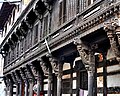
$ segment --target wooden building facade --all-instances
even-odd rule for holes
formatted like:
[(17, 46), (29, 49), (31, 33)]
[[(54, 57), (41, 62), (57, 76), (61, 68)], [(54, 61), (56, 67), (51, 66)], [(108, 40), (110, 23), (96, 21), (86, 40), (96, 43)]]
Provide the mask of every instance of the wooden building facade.
[(31, 1), (26, 8), (21, 14), (17, 20), (12, 27), (0, 46), (1, 52), (4, 58), (4, 80), (6, 84), (7, 92), (7, 96), (13, 96), (13, 90), (16, 89), (15, 96), (120, 96), (120, 64), (119, 66), (120, 59), (120, 35), (120, 4), (119, 0), (31, 0)]

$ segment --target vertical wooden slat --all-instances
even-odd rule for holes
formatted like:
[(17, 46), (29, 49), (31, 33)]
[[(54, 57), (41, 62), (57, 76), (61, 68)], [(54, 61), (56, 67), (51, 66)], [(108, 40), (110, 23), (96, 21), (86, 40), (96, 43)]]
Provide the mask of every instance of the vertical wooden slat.
[(107, 68), (106, 64), (106, 62), (107, 64), (106, 59), (103, 64), (103, 96), (107, 96)]

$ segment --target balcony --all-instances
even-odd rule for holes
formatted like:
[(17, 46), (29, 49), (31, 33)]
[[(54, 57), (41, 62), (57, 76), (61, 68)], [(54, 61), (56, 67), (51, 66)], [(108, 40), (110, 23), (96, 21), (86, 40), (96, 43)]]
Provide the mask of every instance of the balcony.
[[(83, 10), (78, 12), (75, 17), (65, 22), (61, 25), (55, 30), (39, 40), (38, 41), (35, 45), (33, 45), (28, 49), (21, 54), (16, 58), (11, 60), (9, 63), (4, 66), (4, 73), (5, 73), (23, 64), (25, 64), (32, 61), (40, 56), (40, 57), (45, 56), (48, 52), (47, 48), (45, 44), (45, 38), (48, 42), (48, 44), (52, 52), (68, 44), (72, 43), (74, 38), (78, 36), (80, 37), (84, 37), (84, 36), (93, 32), (98, 29), (103, 27), (103, 23), (110, 18), (115, 15), (113, 14), (119, 12), (120, 2), (116, 2), (110, 3), (112, 2), (107, 2), (104, 0), (96, 0), (94, 3), (87, 7)], [(23, 19), (25, 19), (27, 13), (29, 13), (32, 8), (31, 7), (35, 5), (33, 4), (37, 2), (33, 0), (28, 6), (18, 19), (16, 23), (13, 26), (9, 33), (6, 37), (2, 43), (0, 47), (1, 50), (6, 43), (10, 37), (11, 35), (18, 26)], [(97, 28), (94, 28), (95, 27)]]

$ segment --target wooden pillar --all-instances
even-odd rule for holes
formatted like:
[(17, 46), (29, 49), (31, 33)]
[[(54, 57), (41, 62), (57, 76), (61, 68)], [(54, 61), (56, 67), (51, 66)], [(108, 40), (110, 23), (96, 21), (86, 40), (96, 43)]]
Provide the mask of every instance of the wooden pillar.
[(29, 96), (33, 96), (33, 91), (34, 81), (32, 80), (28, 83), (30, 84), (29, 89)]
[(95, 57), (94, 52), (93, 52), (96, 47), (95, 45), (93, 46), (87, 47), (89, 46), (84, 45), (80, 39), (78, 38), (76, 38), (74, 43), (77, 45), (77, 49), (82, 60), (83, 64), (84, 64), (86, 69), (88, 73), (88, 96), (94, 96), (94, 91), (93, 93), (94, 87), (94, 81), (95, 67)]
[(19, 95), (17, 96), (22, 96), (22, 81), (23, 80), (19, 81)]
[(25, 81), (25, 96), (28, 96), (28, 91), (29, 85), (28, 81)]
[(52, 82), (52, 72), (50, 68), (49, 67), (49, 71), (48, 80), (48, 96), (52, 96), (52, 90), (51, 92)]
[(41, 87), (40, 89), (41, 85), (41, 77), (39, 71), (37, 71), (37, 77), (38, 75), (37, 80), (37, 96), (40, 96), (40, 93), (41, 89), (40, 91)]
[(27, 68), (26, 73), (28, 75), (29, 81), (28, 79), (29, 85), (29, 89), (28, 87), (29, 90), (29, 94), (28, 92), (29, 95), (27, 96), (33, 96), (33, 88), (35, 79), (33, 74), (32, 71), (31, 67), (30, 66), (32, 65), (26, 65), (26, 70)]
[(10, 84), (9, 89), (10, 87), (9, 92), (10, 90), (9, 96), (13, 96), (13, 83), (14, 82), (10, 81)]
[(107, 96), (107, 69), (106, 62), (107, 64), (106, 60), (104, 60), (103, 65), (103, 96)]
[(62, 94), (62, 74), (63, 64), (59, 64), (58, 67), (59, 69), (57, 77), (57, 96), (61, 96)]
[[(17, 87), (18, 87), (18, 92), (17, 92), (18, 94), (16, 94), (17, 96), (22, 96), (22, 79), (20, 75), (20, 71), (18, 70), (15, 72), (16, 80), (17, 80), (18, 86)], [(19, 87), (18, 86), (19, 86)]]

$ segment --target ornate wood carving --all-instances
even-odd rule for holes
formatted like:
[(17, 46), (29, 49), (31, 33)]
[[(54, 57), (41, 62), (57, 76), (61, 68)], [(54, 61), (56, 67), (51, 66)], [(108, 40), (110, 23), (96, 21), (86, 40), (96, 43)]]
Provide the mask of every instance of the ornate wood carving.
[(26, 70), (24, 68), (20, 68), (20, 70), (21, 76), (24, 81), (28, 81), (24, 70)]
[(40, 60), (40, 65), (44, 73), (44, 75), (48, 75), (49, 73), (49, 68), (47, 67), (45, 62), (41, 59)]
[(97, 47), (96, 46), (95, 44), (95, 46), (91, 46), (90, 49), (87, 45), (86, 47), (79, 38), (76, 38), (74, 42), (75, 44), (76, 46), (77, 44), (77, 49), (81, 58), (82, 61), (88, 71), (90, 71), (94, 72), (95, 68), (95, 58), (94, 53), (92, 49)]
[(108, 37), (110, 41), (111, 48), (115, 55), (117, 60), (120, 59), (120, 48), (119, 50), (120, 46), (120, 40), (119, 36), (120, 38), (119, 31), (120, 31), (119, 28), (120, 30), (119, 25), (119, 21), (118, 23), (119, 20), (115, 18), (116, 19), (113, 19), (110, 21), (106, 23), (104, 23), (104, 28), (107, 33)]
[(36, 15), (38, 18), (39, 19), (41, 20), (43, 17), (44, 16), (37, 11), (39, 10), (34, 9), (34, 11)]
[(12, 78), (14, 83), (18, 83), (17, 82), (14, 72), (12, 72), (11, 75)]
[(89, 52), (87, 47), (83, 45), (81, 40), (79, 38), (75, 38), (74, 43), (76, 46), (77, 44), (77, 49), (82, 60), (83, 64), (87, 67), (89, 66)]
[(34, 76), (30, 67), (30, 65), (26, 65), (26, 72), (28, 73), (26, 73), (29, 79), (30, 82), (31, 80), (34, 81), (35, 80)]
[(20, 75), (20, 71), (18, 69), (15, 73), (16, 79), (18, 82), (18, 83), (22, 82), (22, 79)]
[(37, 76), (37, 71), (36, 67), (32, 64), (30, 64), (30, 67), (32, 72), (34, 76), (34, 78), (38, 79), (36, 78)]
[(59, 69), (58, 66), (59, 62), (56, 58), (51, 55), (47, 56), (49, 57), (49, 60), (51, 64), (53, 71), (55, 74), (58, 74)]

